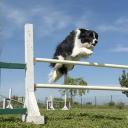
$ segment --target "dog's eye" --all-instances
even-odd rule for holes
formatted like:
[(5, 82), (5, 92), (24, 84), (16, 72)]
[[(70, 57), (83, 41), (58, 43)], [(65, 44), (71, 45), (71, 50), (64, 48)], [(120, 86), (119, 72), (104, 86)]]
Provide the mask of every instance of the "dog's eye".
[(98, 39), (98, 34), (95, 34), (95, 38)]

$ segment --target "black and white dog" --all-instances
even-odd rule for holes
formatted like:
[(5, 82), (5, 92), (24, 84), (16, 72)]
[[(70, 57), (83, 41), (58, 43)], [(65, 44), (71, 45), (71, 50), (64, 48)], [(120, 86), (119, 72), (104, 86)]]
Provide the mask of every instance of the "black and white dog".
[[(98, 35), (95, 31), (83, 29), (81, 28), (79, 28), (73, 31), (66, 37), (64, 41), (63, 41), (58, 45), (54, 54), (53, 59), (64, 60), (70, 60), (77, 61), (81, 59), (79, 58), (87, 58), (91, 55), (92, 55), (94, 47), (95, 47), (98, 42)], [(67, 74), (68, 71), (72, 69), (73, 69), (74, 65), (70, 64), (52, 63), (51, 64), (51, 65), (53, 68), (49, 75), (49, 83), (55, 82), (55, 81), (59, 79), (62, 75)]]

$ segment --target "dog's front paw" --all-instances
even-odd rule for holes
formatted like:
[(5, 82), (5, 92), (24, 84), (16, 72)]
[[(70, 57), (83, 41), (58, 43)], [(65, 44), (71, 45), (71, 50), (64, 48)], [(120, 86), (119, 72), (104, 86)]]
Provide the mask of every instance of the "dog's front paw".
[(81, 54), (90, 55), (94, 52), (93, 51), (87, 48), (81, 48), (80, 51)]
[(81, 48), (80, 51), (80, 55), (84, 56), (87, 57), (85, 56), (89, 56), (94, 53), (93, 52), (93, 51), (89, 49), (85, 48)]
[(93, 51), (92, 51), (88, 49), (86, 49), (86, 53), (89, 55), (93, 54)]

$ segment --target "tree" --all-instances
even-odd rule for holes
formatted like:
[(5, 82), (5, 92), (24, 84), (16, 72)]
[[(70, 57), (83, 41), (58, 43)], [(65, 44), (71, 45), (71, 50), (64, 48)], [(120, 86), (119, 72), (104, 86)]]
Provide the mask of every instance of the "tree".
[[(121, 87), (128, 87), (128, 72), (127, 74), (125, 70), (123, 70), (121, 76), (120, 75), (119, 80)], [(128, 98), (128, 91), (122, 91), (122, 93), (126, 95)]]
[[(69, 95), (71, 100), (71, 105), (73, 102), (73, 97), (77, 95), (80, 95), (81, 97), (81, 103), (82, 101), (82, 97), (85, 93), (85, 90), (80, 89), (82, 90), (72, 89), (66, 89), (64, 90), (60, 90), (62, 95), (66, 94), (65, 93), (65, 92)], [(72, 85), (79, 85), (83, 86), (87, 85), (87, 82), (85, 81), (81, 78), (77, 78), (67, 77), (67, 84)]]
[[(81, 106), (82, 108), (83, 99), (82, 101), (82, 96), (85, 95), (85, 90), (84, 90), (80, 89), (82, 90), (77, 90), (79, 95), (81, 98)], [(82, 79), (83, 78), (78, 78), (77, 80), (79, 84), (79, 85), (83, 86), (87, 85), (87, 82)]]

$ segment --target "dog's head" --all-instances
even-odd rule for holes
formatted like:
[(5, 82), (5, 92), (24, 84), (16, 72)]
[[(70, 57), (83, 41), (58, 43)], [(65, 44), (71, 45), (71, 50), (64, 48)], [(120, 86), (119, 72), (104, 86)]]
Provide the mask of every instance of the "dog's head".
[(89, 49), (93, 49), (96, 45), (98, 42), (98, 34), (94, 31), (81, 28), (80, 28), (76, 30), (76, 35), (78, 39), (79, 39), (82, 46), (83, 47), (85, 47)]

